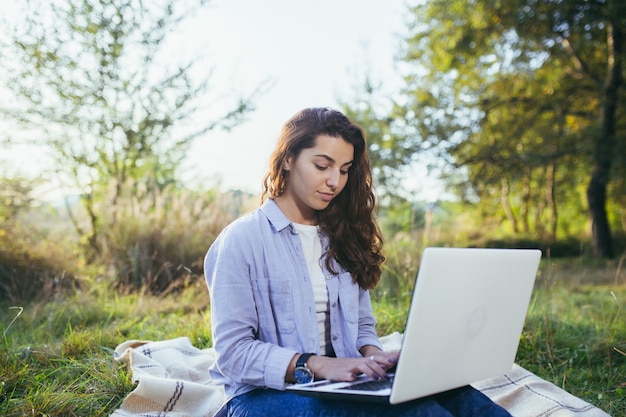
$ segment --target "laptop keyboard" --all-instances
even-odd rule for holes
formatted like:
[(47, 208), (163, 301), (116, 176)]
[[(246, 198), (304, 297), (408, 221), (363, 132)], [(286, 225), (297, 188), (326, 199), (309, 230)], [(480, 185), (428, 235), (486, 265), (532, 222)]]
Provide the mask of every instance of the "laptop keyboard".
[(393, 379), (390, 378), (385, 380), (372, 380), (360, 382), (347, 386), (338, 389), (348, 390), (371, 391), (376, 391), (391, 388)]

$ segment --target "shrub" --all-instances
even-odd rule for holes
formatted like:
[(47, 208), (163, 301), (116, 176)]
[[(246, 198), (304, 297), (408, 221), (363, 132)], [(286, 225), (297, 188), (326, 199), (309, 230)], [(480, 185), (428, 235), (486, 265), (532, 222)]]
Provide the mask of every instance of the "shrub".
[(108, 225), (104, 230), (102, 250), (99, 262), (109, 270), (112, 278), (120, 288), (145, 288), (154, 293), (162, 293), (179, 286), (192, 275), (202, 274), (202, 262), (207, 249), (223, 228), (244, 210), (251, 206), (251, 198), (241, 193), (221, 194), (215, 191), (205, 192), (197, 192), (167, 186), (160, 190), (152, 190), (145, 188), (135, 189), (122, 197), (113, 208), (103, 208), (104, 218)]
[(77, 279), (74, 274), (78, 267), (78, 262), (61, 237), (52, 235), (44, 231), (18, 225), (11, 226), (5, 225), (0, 230), (0, 300), (5, 300), (15, 304), (21, 304), (34, 299), (43, 300), (58, 297), (64, 291), (77, 285)]

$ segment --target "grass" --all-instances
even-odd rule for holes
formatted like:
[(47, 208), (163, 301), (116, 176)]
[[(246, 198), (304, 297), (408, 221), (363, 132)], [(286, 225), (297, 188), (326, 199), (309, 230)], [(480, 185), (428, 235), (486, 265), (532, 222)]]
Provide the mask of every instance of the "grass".
[[(125, 365), (113, 361), (113, 349), (120, 343), (129, 339), (158, 340), (188, 336), (198, 348), (211, 346), (208, 310), (209, 297), (201, 276), (194, 281), (189, 281), (180, 292), (157, 296), (142, 292), (121, 295), (96, 285), (88, 291), (83, 290), (47, 303), (33, 303), (23, 306), (23, 311), (10, 305), (0, 305), (0, 416), (108, 416), (119, 406), (124, 398), (134, 387), (131, 376)], [(626, 316), (624, 310), (626, 295), (626, 283), (616, 263), (597, 263), (577, 260), (566, 262), (544, 261), (533, 296), (517, 359), (520, 365), (615, 416), (626, 415)], [(374, 293), (374, 309), (379, 321), (380, 335), (403, 330), (408, 304), (407, 296), (393, 299), (382, 290)]]
[(0, 312), (0, 373), (1, 377), (0, 398), (0, 416), (108, 416), (120, 405), (123, 399), (133, 388), (131, 376), (125, 366), (113, 361), (113, 349), (120, 343), (128, 339), (157, 340), (186, 335), (199, 347), (210, 347), (210, 329), (208, 325), (208, 295), (203, 282), (189, 283), (179, 294), (160, 297), (144, 293), (138, 293), (121, 296), (106, 290), (76, 293), (72, 296), (45, 304), (31, 304), (18, 316), (19, 310), (4, 306)]
[(543, 268), (534, 292), (517, 358), (519, 364), (577, 396), (603, 409), (614, 416), (626, 416), (626, 285), (619, 270), (615, 275), (615, 269), (599, 266), (580, 265), (577, 269), (569, 264), (551, 264)]
[[(577, 258), (575, 259), (543, 260), (538, 274), (516, 360), (519, 365), (614, 416), (626, 416), (626, 285), (625, 274), (619, 261), (611, 261)], [(374, 292), (381, 300), (374, 303), (375, 313), (379, 321), (379, 333), (383, 334), (402, 329), (410, 303), (407, 296), (397, 298), (385, 297), (387, 289), (383, 288)], [(405, 295), (410, 289), (406, 282), (398, 284), (398, 277), (392, 277), (394, 288), (402, 288)]]

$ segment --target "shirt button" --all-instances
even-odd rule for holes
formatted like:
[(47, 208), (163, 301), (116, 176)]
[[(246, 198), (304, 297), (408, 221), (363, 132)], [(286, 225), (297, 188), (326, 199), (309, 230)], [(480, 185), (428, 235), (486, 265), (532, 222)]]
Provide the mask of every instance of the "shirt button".
[(337, 303), (335, 302), (333, 302), (332, 306), (334, 309), (337, 305)]
[(326, 280), (331, 280), (332, 279), (332, 275), (327, 275), (326, 278)]
[(338, 336), (336, 335), (335, 334), (332, 338), (333, 342), (334, 341), (338, 340)]

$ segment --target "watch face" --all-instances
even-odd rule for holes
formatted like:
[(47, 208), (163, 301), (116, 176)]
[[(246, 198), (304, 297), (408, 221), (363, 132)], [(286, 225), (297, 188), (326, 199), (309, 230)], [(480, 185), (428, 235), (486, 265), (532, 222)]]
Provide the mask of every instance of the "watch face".
[(299, 367), (294, 370), (294, 377), (296, 381), (297, 384), (301, 384), (308, 383), (313, 381), (313, 375), (312, 371), (307, 368), (303, 367)]

